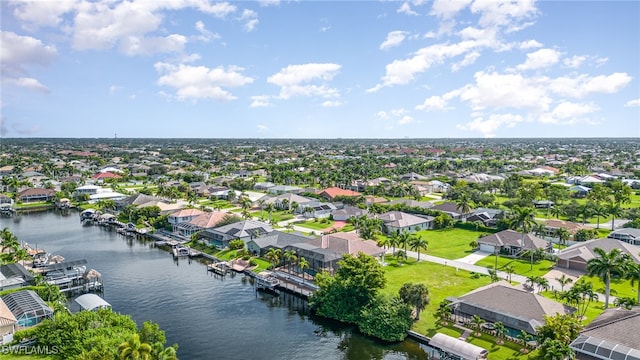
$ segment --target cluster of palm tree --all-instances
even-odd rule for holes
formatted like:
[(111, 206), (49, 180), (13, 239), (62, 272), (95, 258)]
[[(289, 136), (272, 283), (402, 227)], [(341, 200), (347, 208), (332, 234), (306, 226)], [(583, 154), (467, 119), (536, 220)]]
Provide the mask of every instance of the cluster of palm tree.
[(420, 283), (406, 283), (399, 289), (399, 296), (402, 301), (414, 308), (415, 320), (420, 320), (420, 314), (424, 308), (428, 305), (430, 301), (428, 288), (424, 284)]
[(26, 259), (28, 256), (26, 249), (22, 247), (16, 235), (11, 232), (7, 226), (0, 233), (0, 264), (14, 263), (18, 261)]
[(428, 245), (428, 240), (414, 233), (412, 233), (406, 230), (402, 232), (398, 230), (392, 232), (389, 237), (384, 237), (378, 240), (378, 245), (386, 249), (392, 246), (392, 253), (397, 256), (396, 248), (400, 246), (403, 250), (403, 254), (407, 254), (407, 248), (417, 252), (419, 262), (420, 260), (421, 251), (427, 249)]
[(536, 285), (538, 289), (538, 293), (540, 293), (549, 289), (550, 287), (549, 281), (545, 278), (540, 276), (529, 276), (526, 281), (526, 285), (530, 286), (532, 290)]
[(589, 275), (596, 276), (602, 280), (605, 285), (605, 308), (608, 308), (611, 288), (610, 287), (611, 281), (621, 279), (630, 279), (633, 285), (638, 284), (638, 297), (637, 299), (640, 303), (640, 264), (634, 262), (630, 255), (622, 252), (619, 248), (615, 248), (608, 252), (600, 248), (595, 248), (594, 251), (597, 255), (597, 257), (589, 260), (587, 263), (587, 271)]
[(138, 333), (134, 333), (129, 339), (119, 345), (118, 350), (118, 360), (177, 360), (177, 351), (175, 346), (165, 347), (161, 342), (150, 344), (141, 341)]
[(354, 225), (356, 231), (360, 237), (366, 240), (374, 239), (375, 235), (383, 233), (382, 232), (383, 221), (375, 217), (371, 217), (365, 215), (358, 217), (353, 217), (348, 220), (350, 224)]
[(274, 268), (278, 266), (283, 259), (284, 264), (287, 268), (289, 273), (293, 272), (292, 271), (292, 267), (296, 267), (298, 271), (302, 273), (304, 283), (304, 271), (310, 267), (309, 262), (304, 257), (300, 256), (293, 250), (288, 250), (282, 251), (282, 249), (275, 248), (271, 248), (266, 252), (265, 258), (272, 264)]

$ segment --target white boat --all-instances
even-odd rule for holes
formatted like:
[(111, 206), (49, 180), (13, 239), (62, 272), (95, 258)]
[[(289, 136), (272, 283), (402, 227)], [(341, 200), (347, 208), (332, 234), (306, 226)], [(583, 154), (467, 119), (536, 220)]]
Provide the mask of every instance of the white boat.
[(190, 254), (190, 250), (188, 247), (181, 245), (177, 245), (173, 247), (172, 250), (174, 257), (182, 257), (189, 256)]

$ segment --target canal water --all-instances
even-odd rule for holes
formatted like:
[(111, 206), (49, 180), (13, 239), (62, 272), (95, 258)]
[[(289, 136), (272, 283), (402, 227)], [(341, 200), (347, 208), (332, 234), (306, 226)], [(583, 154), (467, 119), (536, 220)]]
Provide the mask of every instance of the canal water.
[(102, 274), (105, 286), (104, 297), (117, 312), (128, 314), (139, 324), (148, 320), (158, 323), (165, 332), (169, 344), (179, 343), (178, 357), (183, 360), (200, 359), (224, 360), (229, 359), (350, 359), (357, 360), (380, 359), (428, 359), (427, 355), (420, 345), (410, 340), (391, 345), (379, 343), (358, 333), (357, 329), (310, 316), (306, 302), (294, 296), (283, 294), (276, 296), (254, 291), (253, 286), (240, 275), (222, 278), (211, 275), (203, 264), (186, 259), (177, 261), (167, 252), (152, 245), (128, 238), (99, 226), (82, 226), (77, 212), (70, 212), (64, 215), (54, 210), (23, 215), (12, 218), (0, 218), (0, 228), (8, 227), (23, 242), (69, 260), (87, 259), (89, 268), (94, 268)]

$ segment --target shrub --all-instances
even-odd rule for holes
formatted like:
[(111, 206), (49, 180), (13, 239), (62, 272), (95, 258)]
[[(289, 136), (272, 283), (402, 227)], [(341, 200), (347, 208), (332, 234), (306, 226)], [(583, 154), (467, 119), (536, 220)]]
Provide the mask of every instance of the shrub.
[(252, 266), (257, 266), (258, 264), (256, 260), (252, 258), (249, 261), (249, 265)]
[(234, 250), (238, 250), (243, 249), (245, 244), (244, 243), (243, 241), (239, 239), (234, 239), (236, 240), (231, 240), (229, 243), (229, 249)]
[(597, 238), (598, 236), (598, 231), (595, 229), (580, 229), (575, 233), (574, 238), (575, 241), (585, 241)]

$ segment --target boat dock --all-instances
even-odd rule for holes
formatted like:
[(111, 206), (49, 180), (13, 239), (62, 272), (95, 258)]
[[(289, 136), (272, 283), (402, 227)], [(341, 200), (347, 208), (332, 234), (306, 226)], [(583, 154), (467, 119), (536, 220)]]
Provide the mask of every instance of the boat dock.
[(257, 274), (251, 271), (245, 271), (245, 274), (254, 278), (256, 290), (283, 291), (308, 299), (318, 288), (315, 284), (309, 282), (305, 282), (302, 278), (278, 271), (264, 271)]
[(207, 270), (216, 274), (223, 276), (227, 275), (232, 269), (232, 268), (229, 263), (223, 261), (219, 261), (219, 262), (212, 263), (207, 265)]

